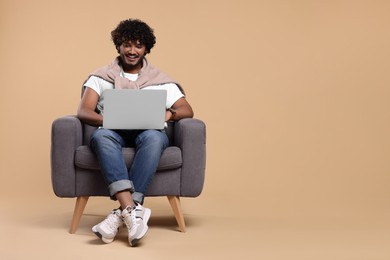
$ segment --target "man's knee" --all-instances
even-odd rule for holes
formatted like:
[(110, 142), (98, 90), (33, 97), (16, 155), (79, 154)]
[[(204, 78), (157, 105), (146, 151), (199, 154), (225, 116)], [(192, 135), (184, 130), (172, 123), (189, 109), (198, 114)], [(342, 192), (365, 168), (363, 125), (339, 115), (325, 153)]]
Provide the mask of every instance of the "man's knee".
[(92, 134), (90, 142), (92, 147), (93, 146), (99, 144), (106, 143), (110, 143), (114, 142), (118, 143), (119, 141), (117, 136), (118, 134), (111, 130), (107, 129), (99, 128)]
[(164, 147), (168, 145), (168, 139), (165, 133), (162, 132), (157, 130), (146, 130), (139, 135), (136, 141), (137, 141), (137, 145), (154, 145), (162, 147)]

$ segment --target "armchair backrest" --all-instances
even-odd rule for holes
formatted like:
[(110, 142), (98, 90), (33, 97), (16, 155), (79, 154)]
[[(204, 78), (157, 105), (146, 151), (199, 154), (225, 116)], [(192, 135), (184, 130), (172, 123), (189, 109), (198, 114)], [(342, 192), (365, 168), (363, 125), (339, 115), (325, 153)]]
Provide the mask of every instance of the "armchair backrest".
[(92, 126), (84, 123), (82, 124), (83, 130), (83, 145), (85, 145), (89, 146), (90, 144), (90, 140), (91, 136), (93, 133), (97, 128), (98, 127)]

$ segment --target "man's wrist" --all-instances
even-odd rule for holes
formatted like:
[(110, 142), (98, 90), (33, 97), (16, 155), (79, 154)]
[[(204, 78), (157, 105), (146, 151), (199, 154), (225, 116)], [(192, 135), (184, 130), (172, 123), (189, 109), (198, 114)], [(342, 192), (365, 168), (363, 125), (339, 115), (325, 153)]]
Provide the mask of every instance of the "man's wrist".
[(176, 115), (176, 110), (172, 108), (168, 108), (167, 110), (171, 113), (171, 115), (169, 119), (170, 120), (174, 120), (174, 119)]

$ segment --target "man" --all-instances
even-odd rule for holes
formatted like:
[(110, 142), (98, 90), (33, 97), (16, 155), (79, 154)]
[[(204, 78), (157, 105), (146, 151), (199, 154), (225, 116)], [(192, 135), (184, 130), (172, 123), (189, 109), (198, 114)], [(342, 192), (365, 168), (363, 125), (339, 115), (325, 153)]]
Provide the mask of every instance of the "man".
[[(134, 246), (145, 234), (148, 229), (147, 223), (152, 210), (143, 207), (144, 196), (156, 170), (162, 153), (168, 145), (168, 139), (164, 131), (156, 130), (145, 130), (141, 131), (129, 130), (111, 130), (102, 128), (104, 105), (104, 90), (113, 88), (120, 89), (129, 88), (142, 90), (147, 89), (163, 89), (167, 90), (166, 121), (178, 120), (193, 117), (193, 111), (186, 99), (181, 86), (158, 69), (149, 64), (145, 57), (150, 51), (156, 42), (153, 30), (145, 23), (139, 20), (128, 19), (121, 22), (111, 33), (112, 38), (119, 55), (110, 65), (99, 69), (90, 75), (84, 84), (85, 90), (77, 112), (78, 118), (85, 123), (99, 127), (91, 137), (91, 148), (98, 158), (103, 176), (107, 184), (111, 199), (119, 201), (120, 207), (112, 211), (107, 218), (92, 228), (93, 232), (106, 243), (113, 242), (119, 228), (124, 223), (128, 229), (128, 238), (130, 246)], [(136, 151), (130, 170), (127, 170), (122, 154), (122, 147), (135, 147)]]

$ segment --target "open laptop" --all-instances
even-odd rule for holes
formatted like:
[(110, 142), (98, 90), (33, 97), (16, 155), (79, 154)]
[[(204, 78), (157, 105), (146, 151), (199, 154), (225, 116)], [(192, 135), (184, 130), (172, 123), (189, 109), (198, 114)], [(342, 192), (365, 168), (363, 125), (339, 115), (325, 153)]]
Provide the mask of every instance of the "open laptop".
[(129, 130), (154, 129), (164, 129), (165, 122), (166, 100), (167, 94), (166, 90), (153, 90), (113, 89), (103, 91), (104, 99), (103, 124), (103, 128), (112, 129), (125, 129)]

